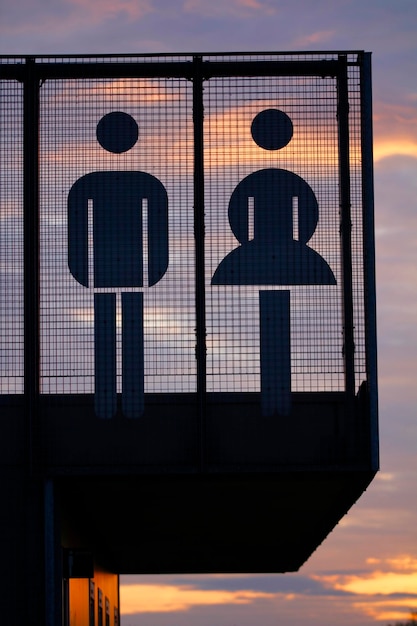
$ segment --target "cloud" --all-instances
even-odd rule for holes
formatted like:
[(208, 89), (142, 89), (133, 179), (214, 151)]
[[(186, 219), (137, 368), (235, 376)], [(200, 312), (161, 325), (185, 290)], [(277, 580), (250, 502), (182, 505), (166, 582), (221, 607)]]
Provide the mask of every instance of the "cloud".
[[(56, 51), (61, 53), (67, 50), (68, 45), (79, 50), (92, 52), (95, 46), (104, 47), (109, 51), (109, 44), (114, 36), (118, 52), (121, 39), (125, 40), (126, 36), (121, 37), (121, 30), (135, 23), (137, 30), (144, 19), (153, 12), (153, 0), (76, 0), (58, 0), (53, 4), (45, 0), (16, 0), (4, 14), (0, 23), (0, 32), (5, 53), (29, 54)], [(111, 27), (111, 32), (107, 33), (103, 44), (103, 31)]]
[(227, 3), (222, 0), (211, 0), (209, 3), (204, 0), (184, 0), (183, 7), (184, 12), (197, 14), (201, 16), (214, 18), (228, 16), (233, 16), (236, 18), (248, 18), (256, 15), (257, 17), (274, 15), (278, 10), (270, 3), (263, 0), (229, 0)]
[(417, 143), (411, 138), (396, 138), (393, 140), (388, 139), (382, 140), (376, 140), (374, 147), (374, 157), (375, 161), (395, 155), (403, 155), (417, 158)]
[(376, 162), (388, 157), (400, 155), (417, 158), (417, 110), (414, 103), (406, 104), (393, 104), (379, 102), (375, 104), (373, 117), (374, 133), (374, 158)]
[[(181, 612), (183, 621), (187, 612), (195, 617), (197, 609), (205, 607), (206, 615), (228, 614), (233, 608), (233, 616), (240, 614), (240, 607), (244, 607), (249, 620), (241, 623), (249, 624), (254, 615), (262, 616), (263, 623), (273, 623), (269, 616), (279, 614), (290, 618), (289, 624), (311, 624), (312, 613), (325, 617), (322, 606), (324, 601), (337, 615), (339, 624), (363, 624), (363, 615), (378, 621), (386, 619), (406, 619), (411, 609), (417, 608), (417, 559), (415, 555), (404, 553), (383, 558), (377, 557), (367, 557), (365, 571), (347, 574), (343, 572), (303, 575), (297, 574), (275, 575), (224, 575), (123, 577), (121, 588), (121, 605), (123, 615), (136, 616), (153, 613), (158, 624), (162, 622), (162, 615)], [(294, 601), (297, 606), (297, 622), (291, 622)]]
[(413, 555), (405, 554), (384, 559), (371, 557), (366, 560), (367, 565), (379, 568), (360, 574), (347, 575), (337, 574), (312, 575), (312, 578), (323, 584), (325, 588), (329, 588), (349, 594), (352, 598), (352, 608), (377, 621), (408, 619), (410, 611), (417, 609), (417, 558)]
[(398, 620), (404, 621), (409, 619), (410, 613), (414, 613), (417, 608), (417, 600), (413, 598), (396, 599), (392, 598), (385, 598), (382, 600), (370, 599), (368, 595), (364, 601), (354, 602), (353, 607), (367, 616), (376, 621), (383, 622)]
[(416, 595), (416, 606), (417, 604), (417, 571), (410, 573), (387, 572), (377, 571), (368, 576), (319, 576), (318, 579), (323, 582), (329, 584), (332, 588), (359, 595), (373, 596), (376, 595), (390, 595), (397, 594), (408, 595)]
[(95, 0), (92, 2), (89, 0), (67, 0), (69, 5), (77, 9), (82, 9), (86, 20), (91, 21), (92, 24), (100, 23), (105, 20), (110, 19), (120, 14), (124, 14), (131, 20), (138, 20), (153, 11), (151, 0)]
[(326, 589), (328, 587), (349, 593), (366, 596), (392, 595), (411, 596), (413, 604), (417, 606), (417, 558), (411, 554), (401, 554), (393, 557), (381, 558), (370, 557), (366, 559), (367, 565), (378, 567), (372, 571), (352, 575), (336, 574), (312, 575), (311, 579), (321, 582)]
[[(245, 591), (255, 593), (261, 592), (267, 594), (268, 597), (282, 595), (286, 597), (291, 596), (299, 596), (303, 594), (312, 595), (322, 595), (323, 591), (323, 585), (310, 577), (297, 574), (289, 573), (284, 576), (280, 574), (256, 575), (251, 574), (229, 575), (222, 574), (191, 576), (174, 577), (174, 582), (179, 585), (187, 585), (196, 586), (200, 589), (209, 590), (227, 590), (230, 592)], [(339, 591), (334, 593), (339, 595)]]
[(152, 0), (96, 0), (92, 2), (88, 0), (58, 0), (52, 5), (44, 0), (19, 0), (4, 13), (3, 29), (6, 34), (11, 29), (17, 33), (34, 31), (39, 29), (45, 32), (51, 24), (66, 30), (70, 24), (66, 20), (73, 20), (94, 26), (119, 14), (123, 14), (134, 20), (141, 18), (153, 11)]
[[(408, 555), (400, 555), (393, 558), (386, 559), (386, 562), (391, 566), (397, 569), (405, 571), (417, 571), (417, 557), (412, 556)], [(416, 586), (413, 593), (417, 594), (417, 588)]]
[(335, 31), (330, 29), (328, 30), (316, 31), (302, 36), (296, 39), (294, 43), (295, 46), (303, 48), (304, 47), (309, 47), (312, 45), (323, 44), (333, 39), (335, 35)]
[(143, 585), (134, 584), (121, 587), (120, 592), (123, 614), (144, 613), (153, 613), (186, 611), (195, 606), (232, 604), (249, 604), (258, 598), (269, 598), (271, 594), (266, 592), (259, 591), (241, 590), (232, 591), (217, 589), (210, 590), (194, 588), (187, 586), (168, 585), (164, 586), (147, 584)]

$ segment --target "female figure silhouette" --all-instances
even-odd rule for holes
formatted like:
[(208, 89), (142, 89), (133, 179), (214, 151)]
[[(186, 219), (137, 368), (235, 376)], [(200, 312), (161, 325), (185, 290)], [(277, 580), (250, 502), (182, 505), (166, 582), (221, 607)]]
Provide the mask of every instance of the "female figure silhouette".
[[(229, 222), (232, 230), (240, 244), (221, 261), (212, 278), (212, 285), (322, 285), (336, 283), (333, 273), (326, 261), (315, 251), (306, 245), (316, 229), (319, 217), (318, 204), (314, 193), (306, 181), (294, 173), (281, 169), (271, 168), (257, 171), (249, 175), (240, 182), (232, 193), (228, 209)], [(262, 414), (267, 415), (289, 415), (291, 408), (290, 302), (290, 291), (260, 291), (260, 357)], [(287, 145), (293, 136), (293, 124), (285, 113), (276, 109), (268, 109), (259, 113), (252, 122), (251, 131), (254, 140), (262, 149), (277, 150)], [(251, 201), (253, 208), (253, 238), (249, 240), (249, 205)], [(298, 225), (297, 233), (292, 232), (295, 220)], [(294, 221), (294, 209), (298, 213)]]

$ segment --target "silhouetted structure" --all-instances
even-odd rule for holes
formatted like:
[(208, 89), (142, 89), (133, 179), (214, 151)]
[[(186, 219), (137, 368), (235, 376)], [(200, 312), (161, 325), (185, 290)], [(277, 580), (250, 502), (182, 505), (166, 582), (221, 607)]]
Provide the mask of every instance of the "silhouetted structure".
[(106, 613), (110, 626), (117, 626), (117, 575), (133, 573), (284, 572), (297, 570), (365, 490), (378, 468), (377, 397), (370, 53), (353, 52), (81, 57), (1, 57), (0, 62), (0, 367), (0, 477), (6, 513), (2, 518), (3, 588), (8, 599), (3, 612), (4, 623), (77, 626), (71, 607), (95, 619)]

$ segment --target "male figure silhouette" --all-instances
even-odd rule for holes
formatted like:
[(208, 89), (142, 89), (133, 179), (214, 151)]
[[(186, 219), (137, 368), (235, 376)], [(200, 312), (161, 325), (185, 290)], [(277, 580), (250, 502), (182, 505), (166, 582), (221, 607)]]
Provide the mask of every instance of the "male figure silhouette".
[[(229, 204), (228, 212), (230, 227), (241, 245), (233, 250), (221, 261), (212, 278), (212, 284), (257, 285), (280, 285), (335, 284), (334, 275), (327, 263), (319, 254), (306, 245), (316, 229), (319, 215), (317, 200), (311, 188), (302, 178), (287, 170), (271, 168), (260, 170), (249, 175), (240, 182), (233, 192)], [(290, 412), (291, 371), (290, 348), (290, 308), (289, 291), (260, 291), (260, 321), (261, 395), (263, 414), (268, 415), (276, 413), (286, 415)], [(262, 149), (277, 150), (287, 145), (293, 136), (293, 125), (291, 120), (282, 110), (268, 109), (259, 113), (252, 122), (251, 131), (254, 140)], [(249, 239), (249, 207), (251, 203), (253, 208), (253, 239)], [(294, 233), (294, 223), (298, 223), (298, 233)]]
[[(155, 285), (162, 277), (168, 266), (168, 203), (166, 190), (158, 179), (147, 173), (135, 171), (99, 171), (87, 174), (75, 182), (68, 195), (68, 262), (71, 273), (78, 282), (86, 287), (97, 288), (129, 288)], [(143, 293), (130, 291), (121, 294), (122, 324), (122, 410), (126, 417), (139, 417), (144, 409), (143, 302)], [(116, 363), (116, 293), (102, 292), (94, 293), (95, 343), (95, 410), (98, 417), (111, 418), (117, 410)], [(137, 123), (129, 114), (117, 111), (105, 115), (97, 125), (97, 140), (104, 149), (115, 154), (126, 152), (135, 145), (139, 135)], [(143, 228), (143, 213), (146, 209), (148, 229), (147, 278), (144, 279)], [(93, 246), (89, 251), (89, 211), (92, 218)], [(93, 257), (91, 274), (89, 277), (89, 255)]]

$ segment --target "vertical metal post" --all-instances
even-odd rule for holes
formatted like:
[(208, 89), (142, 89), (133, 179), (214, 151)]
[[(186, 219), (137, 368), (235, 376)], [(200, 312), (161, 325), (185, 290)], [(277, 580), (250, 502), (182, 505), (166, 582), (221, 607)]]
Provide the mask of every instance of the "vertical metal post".
[(377, 364), (376, 306), (375, 279), (375, 236), (374, 213), (373, 133), (372, 116), (371, 53), (364, 53), (361, 65), (361, 93), (362, 181), (363, 220), (365, 307), (365, 325), (366, 359), (371, 435), (371, 453), (375, 471), (379, 467), (378, 422)]
[(347, 58), (342, 54), (339, 58), (339, 71), (337, 85), (338, 138), (339, 168), (340, 233), (341, 239), (343, 289), (344, 341), (345, 390), (349, 398), (355, 396), (354, 345), (353, 290), (352, 283), (352, 262), (351, 233), (352, 229), (351, 214), (349, 135), (349, 111)]
[(23, 200), (24, 204), (24, 386), (27, 444), (27, 453), (26, 457), (29, 474), (33, 472), (34, 460), (34, 437), (37, 431), (35, 424), (38, 415), (37, 406), (39, 395), (39, 297), (40, 293), (39, 282), (39, 80), (36, 75), (34, 58), (27, 58), (24, 79), (24, 125), (23, 130), (24, 152), (23, 160), (24, 180)]
[(203, 98), (203, 87), (202, 56), (194, 56), (193, 61), (194, 66), (193, 81), (193, 113), (194, 135), (194, 227), (196, 263), (195, 273), (196, 291), (196, 348), (197, 370), (197, 399), (199, 408), (200, 426), (200, 469), (203, 470), (205, 466), (205, 443), (206, 405), (206, 330), (205, 307), (205, 259), (204, 240), (205, 234), (204, 211), (204, 165), (203, 142), (203, 117), (204, 113)]
[(25, 531), (24, 548), (25, 564), (21, 566), (23, 577), (23, 590), (27, 620), (45, 624), (46, 610), (46, 564), (44, 522), (45, 518), (44, 502), (45, 494), (44, 481), (40, 473), (39, 413), (38, 408), (40, 385), (40, 369), (39, 365), (40, 353), (40, 323), (39, 234), (40, 230), (39, 213), (39, 82), (35, 59), (28, 57), (25, 65), (23, 79), (23, 111), (24, 115), (23, 132), (23, 210), (24, 232), (24, 268), (23, 272), (24, 292), (24, 399), (26, 448), (25, 453), (26, 482), (24, 487)]

